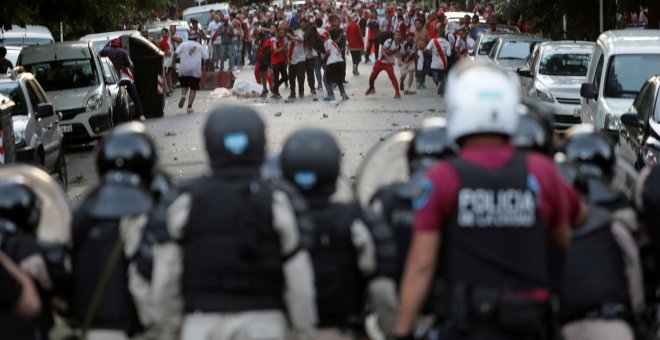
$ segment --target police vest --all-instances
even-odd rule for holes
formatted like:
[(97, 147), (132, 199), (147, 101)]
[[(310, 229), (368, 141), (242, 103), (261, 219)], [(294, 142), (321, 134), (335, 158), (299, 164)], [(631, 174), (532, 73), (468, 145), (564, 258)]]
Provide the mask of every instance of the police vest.
[(591, 205), (589, 218), (584, 226), (574, 231), (570, 246), (567, 247), (560, 294), (561, 300), (560, 318), (562, 322), (567, 322), (584, 317), (587, 313), (601, 310), (603, 306), (610, 305), (629, 306), (628, 288), (622, 252), (611, 231), (611, 219), (607, 211)]
[[(88, 206), (82, 205), (76, 213), (72, 224), (73, 236), (72, 265), (73, 269), (72, 306), (74, 316), (77, 321), (82, 323), (89, 312), (89, 307), (113, 249), (118, 241), (119, 235), (119, 220), (93, 218), (87, 214)], [(133, 300), (128, 288), (128, 278), (127, 269), (130, 261), (121, 255), (110, 276), (91, 328), (124, 330), (129, 335), (139, 331), (141, 327)]]
[(402, 277), (406, 258), (412, 237), (413, 215), (411, 199), (408, 197), (403, 197), (398, 191), (400, 184), (395, 184), (379, 189), (375, 195), (375, 199), (378, 199), (382, 204), (384, 217), (387, 223), (392, 229), (392, 233), (397, 246), (397, 252), (399, 255), (397, 258), (397, 268), (396, 279), (398, 284)]
[(359, 206), (329, 203), (322, 207), (315, 207), (310, 211), (316, 228), (315, 233), (315, 245), (310, 252), (314, 266), (316, 289), (316, 299), (320, 322), (318, 327), (351, 327), (359, 324), (363, 298), (363, 279), (359, 270), (357, 256), (352, 237), (351, 226), (360, 215)]
[(458, 173), (461, 185), (458, 193), (456, 210), (444, 223), (439, 274), (451, 283), (458, 283), (495, 289), (523, 290), (548, 286), (548, 278), (546, 254), (545, 229), (538, 213), (535, 194), (527, 183), (534, 180), (528, 172), (526, 154), (516, 151), (504, 167), (497, 169), (486, 169), (457, 157), (450, 161)]
[(283, 309), (283, 257), (279, 238), (273, 227), (273, 190), (262, 180), (251, 178), (226, 179), (216, 178), (202, 178), (189, 184), (186, 190), (192, 197), (191, 208), (181, 243), (183, 251), (183, 275), (182, 288), (186, 312), (236, 312), (256, 310)]

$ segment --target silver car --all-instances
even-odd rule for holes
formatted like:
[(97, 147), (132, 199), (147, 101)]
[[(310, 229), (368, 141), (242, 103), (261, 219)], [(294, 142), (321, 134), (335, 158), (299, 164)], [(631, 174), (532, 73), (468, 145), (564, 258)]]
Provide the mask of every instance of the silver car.
[(67, 168), (63, 145), (63, 135), (59, 125), (59, 117), (56, 113), (49, 98), (35, 77), (29, 73), (23, 73), (0, 76), (0, 92), (12, 99), (16, 105), (12, 117), (16, 150), (17, 161), (38, 165), (60, 180), (66, 190), (67, 184)]
[(545, 42), (537, 45), (525, 66), (516, 70), (519, 76), (526, 95), (535, 99), (555, 114), (555, 126), (560, 129), (564, 129), (581, 122), (580, 87), (585, 82), (590, 60), (593, 53), (595, 44), (591, 42), (556, 41), (552, 42)]
[(507, 71), (516, 72), (517, 69), (524, 66), (534, 47), (537, 43), (547, 41), (547, 39), (526, 35), (504, 35), (499, 37), (489, 53), (489, 59), (502, 69)]

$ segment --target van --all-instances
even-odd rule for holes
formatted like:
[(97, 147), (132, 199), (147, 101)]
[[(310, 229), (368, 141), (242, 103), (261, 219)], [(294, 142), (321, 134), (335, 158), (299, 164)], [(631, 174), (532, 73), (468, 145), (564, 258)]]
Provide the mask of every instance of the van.
[(35, 76), (48, 95), (55, 109), (61, 116), (60, 128), (64, 134), (65, 141), (71, 141), (86, 142), (100, 137), (113, 126), (112, 111), (112, 102), (109, 90), (106, 85), (100, 57), (92, 42), (70, 41), (57, 43), (46, 46), (33, 46), (27, 47), (22, 50), (17, 63)]
[(223, 12), (224, 15), (229, 15), (229, 3), (217, 3), (213, 4), (193, 7), (188, 8), (183, 11), (183, 20), (190, 22), (190, 19), (195, 18), (197, 19), (200, 26), (205, 29), (212, 20), (210, 13), (211, 10)]
[(27, 25), (23, 27), (13, 24), (11, 30), (5, 30), (0, 27), (0, 45), (14, 45), (18, 46), (29, 45), (39, 45), (50, 44), (55, 41), (53, 36), (48, 27), (36, 25)]
[(660, 30), (617, 30), (603, 33), (598, 38), (590, 63), (586, 81), (581, 87), (580, 93), (581, 99), (581, 117), (583, 123), (592, 123), (599, 130), (603, 130), (617, 139), (620, 123), (620, 116), (629, 109), (646, 80), (660, 70)]
[(89, 41), (93, 42), (96, 48), (99, 52), (108, 45), (110, 41), (121, 36), (126, 35), (141, 35), (140, 31), (134, 30), (125, 30), (121, 31), (116, 31), (100, 33), (89, 34), (84, 36), (79, 39), (81, 41)]

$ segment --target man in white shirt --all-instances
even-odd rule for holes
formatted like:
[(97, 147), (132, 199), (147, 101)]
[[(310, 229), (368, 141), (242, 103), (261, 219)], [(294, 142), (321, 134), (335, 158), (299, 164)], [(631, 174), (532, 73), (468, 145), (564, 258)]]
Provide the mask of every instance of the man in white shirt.
[(394, 73), (393, 65), (396, 56), (399, 52), (401, 44), (401, 32), (397, 30), (394, 33), (394, 37), (386, 40), (382, 46), (381, 57), (374, 65), (369, 81), (369, 87), (365, 94), (368, 95), (375, 93), (375, 89), (374, 84), (379, 72), (386, 71), (390, 79), (395, 90), (395, 95), (394, 99), (400, 99), (401, 97), (397, 79)]
[(181, 44), (175, 51), (175, 57), (179, 55), (180, 61), (179, 72), (179, 79), (182, 90), (182, 96), (179, 102), (179, 108), (183, 108), (189, 88), (190, 88), (190, 96), (189, 96), (187, 112), (191, 113), (193, 112), (192, 105), (195, 99), (196, 91), (200, 89), (200, 82), (202, 74), (202, 61), (209, 59), (208, 51), (199, 43), (193, 38)]
[(430, 54), (432, 58), (431, 65), (431, 72), (433, 81), (438, 87), (438, 94), (443, 95), (444, 94), (448, 65), (448, 59), (452, 54), (452, 49), (451, 45), (444, 37), (445, 35), (443, 31), (438, 31), (438, 38), (431, 40), (426, 47), (426, 52)]
[(306, 56), (304, 44), (304, 33), (307, 28), (307, 22), (302, 20), (298, 25), (301, 26), (292, 33), (287, 33), (287, 37), (289, 41), (288, 53), (290, 62), (289, 67), (289, 85), (291, 92), (290, 96), (288, 98), (289, 102), (295, 100), (296, 96), (296, 79), (298, 83), (298, 93), (300, 98), (304, 98), (304, 91), (306, 67)]
[(220, 14), (215, 13), (213, 19), (209, 24), (207, 28), (208, 32), (211, 37), (212, 52), (214, 69), (218, 67), (218, 62), (221, 55), (221, 38), (218, 30), (222, 24)]

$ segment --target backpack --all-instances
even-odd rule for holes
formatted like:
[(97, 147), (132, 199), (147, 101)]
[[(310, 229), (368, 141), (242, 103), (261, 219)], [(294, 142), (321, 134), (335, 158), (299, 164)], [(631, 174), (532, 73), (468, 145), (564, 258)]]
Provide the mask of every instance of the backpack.
[(386, 31), (384, 32), (380, 32), (374, 39), (375, 42), (379, 45), (381, 45), (385, 43), (388, 39), (392, 39), (394, 35), (394, 33), (390, 31)]

